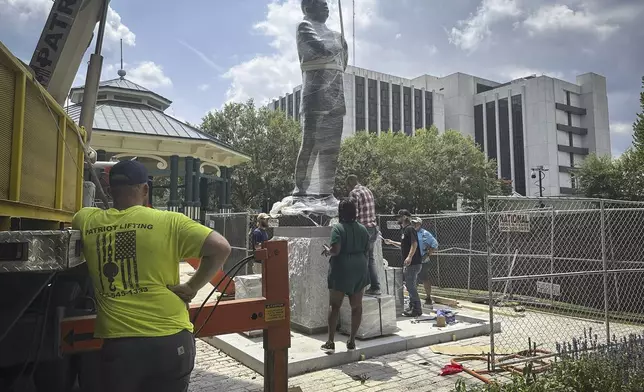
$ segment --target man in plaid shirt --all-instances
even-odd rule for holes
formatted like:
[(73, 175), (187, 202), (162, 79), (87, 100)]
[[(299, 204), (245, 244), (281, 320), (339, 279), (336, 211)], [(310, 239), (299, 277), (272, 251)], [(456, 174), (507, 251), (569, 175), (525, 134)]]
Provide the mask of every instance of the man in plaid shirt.
[(378, 232), (375, 208), (375, 202), (373, 194), (369, 189), (358, 182), (357, 176), (350, 174), (347, 178), (346, 184), (350, 192), (349, 197), (355, 202), (357, 209), (357, 221), (366, 227), (370, 235), (369, 242), (368, 268), (371, 282), (370, 287), (364, 294), (377, 296), (381, 294), (380, 285), (374, 259), (374, 246), (375, 242), (378, 237)]

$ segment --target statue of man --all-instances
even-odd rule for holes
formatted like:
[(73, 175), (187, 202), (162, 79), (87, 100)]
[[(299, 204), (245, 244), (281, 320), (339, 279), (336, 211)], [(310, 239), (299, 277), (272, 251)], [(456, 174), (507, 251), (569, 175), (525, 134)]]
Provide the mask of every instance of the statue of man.
[[(302, 143), (296, 164), (294, 196), (325, 198), (333, 195), (335, 175), (343, 128), (343, 118), (346, 113), (343, 79), (348, 60), (348, 46), (342, 35), (329, 29), (325, 23), (329, 16), (329, 8), (326, 0), (302, 0), (301, 6), (305, 19), (298, 25), (296, 38), (303, 79), (301, 110), (303, 133)], [(318, 163), (318, 173), (312, 173), (316, 158)]]

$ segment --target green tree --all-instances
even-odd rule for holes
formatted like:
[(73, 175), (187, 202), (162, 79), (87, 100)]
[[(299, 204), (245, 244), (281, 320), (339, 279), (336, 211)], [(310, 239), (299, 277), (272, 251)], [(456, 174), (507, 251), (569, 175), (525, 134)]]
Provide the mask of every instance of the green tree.
[(633, 126), (633, 145), (638, 152), (644, 155), (644, 77), (642, 77), (642, 92), (640, 92), (640, 100), (641, 112), (637, 114), (637, 118)]
[(211, 112), (202, 119), (201, 130), (216, 137), (251, 158), (250, 162), (237, 166), (233, 170), (232, 204), (234, 209), (239, 210), (257, 209), (264, 207), (270, 207), (270, 203), (280, 200), (294, 188), (293, 173), (301, 140), (299, 123), (287, 118), (283, 112), (259, 108), (251, 100), (245, 103), (232, 103), (225, 105), (223, 109)]
[(618, 158), (612, 159), (607, 156), (602, 157), (592, 156), (587, 158), (575, 174), (579, 188), (586, 197), (592, 197), (644, 201), (644, 76), (642, 82), (642, 90), (640, 97), (641, 112), (637, 114), (636, 120), (633, 125), (633, 145)]
[(400, 208), (406, 208), (417, 213), (433, 213), (454, 208), (459, 195), (463, 197), (465, 209), (476, 210), (481, 208), (486, 194), (502, 194), (500, 181), (496, 179), (496, 165), (494, 161), (487, 161), (483, 152), (476, 146), (471, 138), (466, 137), (455, 131), (448, 131), (442, 134), (433, 128), (429, 130), (418, 130), (415, 137), (408, 137), (401, 133), (384, 132), (379, 135), (361, 132), (344, 140), (341, 151), (336, 179), (336, 195), (346, 195), (348, 191), (344, 185), (347, 175), (354, 173), (375, 193), (378, 212), (389, 213)]
[(590, 155), (585, 160), (581, 167), (575, 173), (575, 177), (579, 188), (586, 197), (597, 198), (624, 199), (624, 193), (622, 189), (623, 181), (623, 175), (621, 161), (618, 159), (613, 159), (609, 156), (604, 156)]

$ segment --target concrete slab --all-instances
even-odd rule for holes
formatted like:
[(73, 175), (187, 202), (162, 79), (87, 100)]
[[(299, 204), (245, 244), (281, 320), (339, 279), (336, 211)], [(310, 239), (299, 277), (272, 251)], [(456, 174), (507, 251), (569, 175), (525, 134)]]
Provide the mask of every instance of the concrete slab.
[[(356, 350), (347, 351), (344, 342), (345, 336), (336, 334), (336, 353), (328, 355), (321, 351), (320, 347), (327, 339), (327, 334), (306, 335), (295, 332), (291, 332), (291, 348), (289, 352), (289, 377), (295, 376), (310, 372), (339, 366), (360, 360), (363, 354), (365, 359), (442, 343), (465, 339), (489, 334), (489, 323), (483, 318), (461, 312), (457, 316), (457, 323), (443, 328), (435, 328), (435, 321), (425, 321), (413, 324), (412, 319), (397, 319), (398, 332), (393, 335), (366, 340), (358, 342)], [(255, 371), (263, 375), (264, 369), (264, 354), (262, 338), (250, 338), (237, 333), (202, 339), (211, 345)], [(495, 323), (494, 327), (495, 331), (500, 331), (500, 324)]]

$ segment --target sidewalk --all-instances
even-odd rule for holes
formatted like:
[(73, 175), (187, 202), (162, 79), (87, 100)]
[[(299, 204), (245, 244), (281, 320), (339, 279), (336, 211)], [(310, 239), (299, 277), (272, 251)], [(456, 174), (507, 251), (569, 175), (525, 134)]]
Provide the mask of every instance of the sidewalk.
[[(434, 353), (428, 347), (374, 358), (364, 361), (290, 378), (289, 387), (300, 387), (303, 392), (318, 392), (323, 390), (328, 392), (343, 391), (347, 392), (366, 391), (380, 392), (389, 391), (451, 392), (460, 377), (471, 383), (481, 383), (465, 373), (461, 373), (457, 376), (442, 377), (438, 375), (442, 367), (449, 363), (450, 357)], [(247, 368), (203, 341), (197, 340), (197, 357), (190, 388), (191, 392), (210, 392), (221, 391), (232, 392), (263, 391), (263, 380), (262, 376)], [(489, 337), (480, 337), (453, 343), (460, 345), (479, 345), (488, 343)]]

